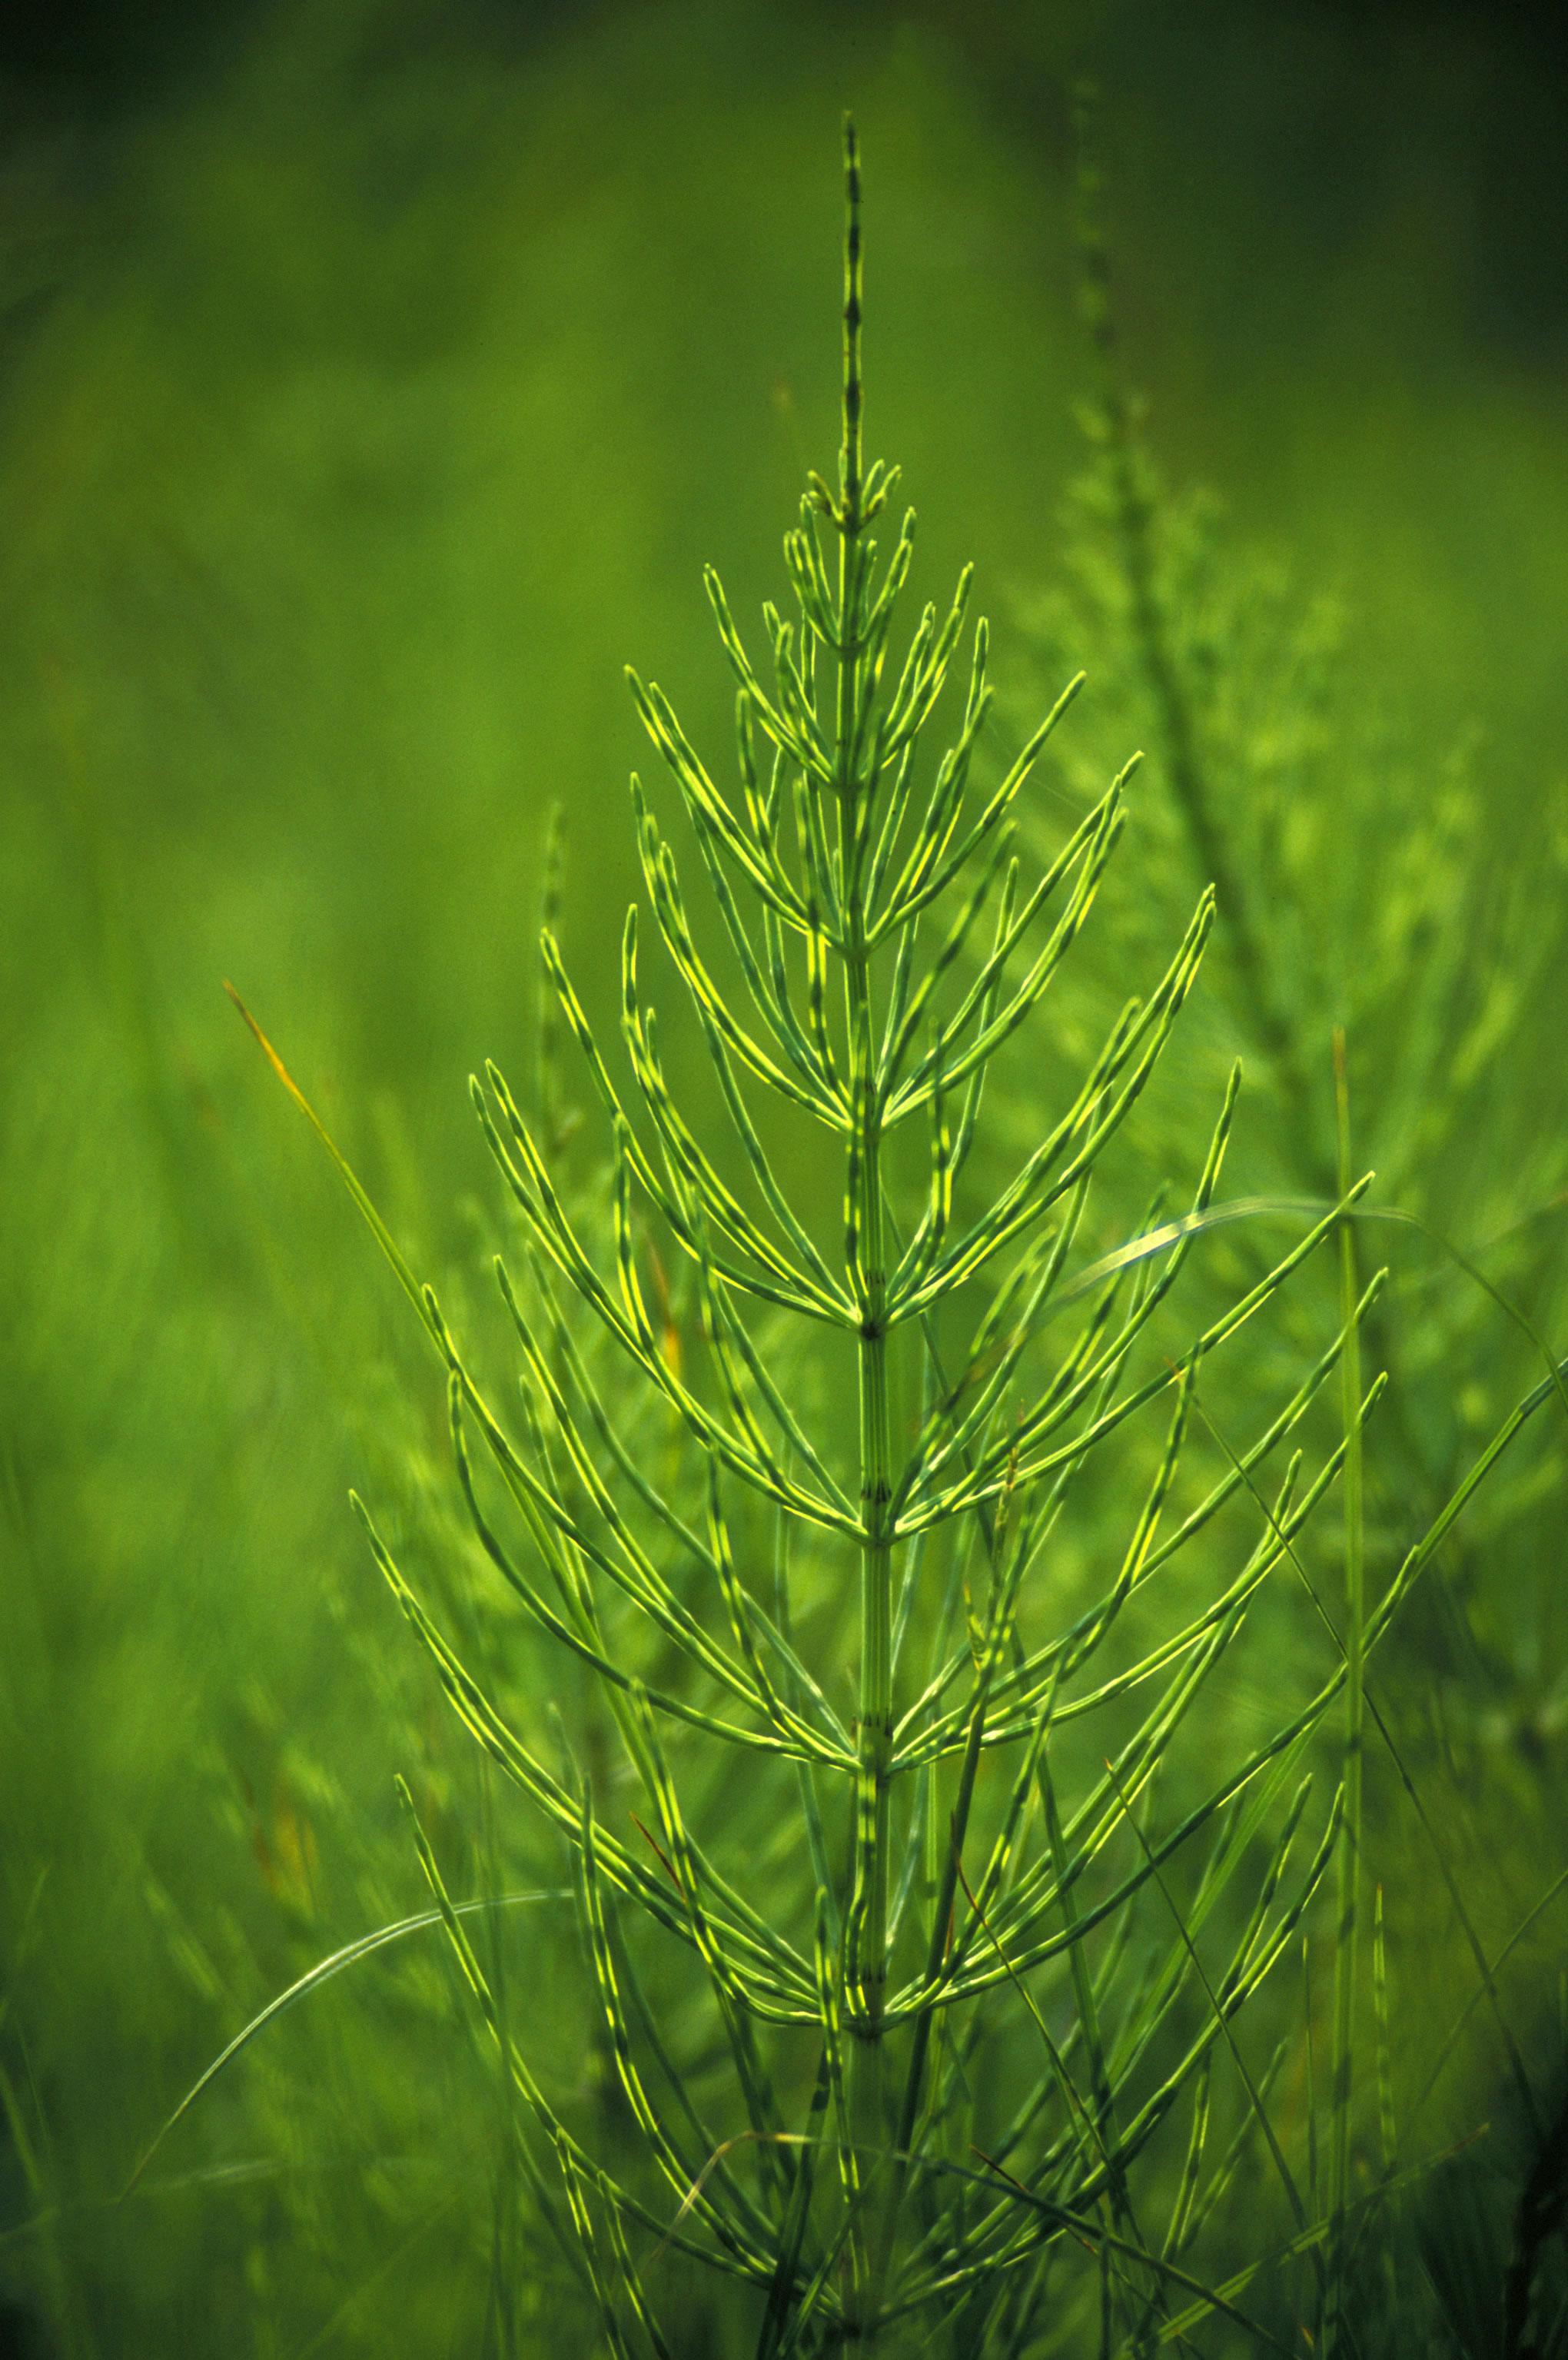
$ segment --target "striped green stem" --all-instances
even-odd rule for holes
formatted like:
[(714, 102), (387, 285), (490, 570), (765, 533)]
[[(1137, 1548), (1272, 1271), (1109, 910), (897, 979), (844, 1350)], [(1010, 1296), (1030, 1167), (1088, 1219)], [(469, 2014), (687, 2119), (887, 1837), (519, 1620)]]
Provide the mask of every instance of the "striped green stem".
[[(887, 1331), (887, 1262), (882, 1177), (883, 1094), (877, 1079), (863, 863), (855, 857), (863, 800), (876, 783), (856, 760), (874, 683), (865, 662), (866, 569), (862, 548), (861, 275), (858, 158), (854, 126), (846, 123), (843, 434), (840, 467), (835, 780), (852, 1121), (845, 1172), (847, 1279), (859, 1313), (858, 1361), (861, 1492), (861, 1647), (853, 1886), (844, 1974), (850, 2035), (849, 2123), (864, 2187), (874, 2182), (877, 2152), (885, 2146), (883, 2013), (887, 1983), (890, 1769), (892, 1752), (892, 1478)], [(867, 2234), (853, 2237), (846, 2314), (864, 2348), (875, 2340), (880, 2281), (888, 2244), (872, 2202)]]

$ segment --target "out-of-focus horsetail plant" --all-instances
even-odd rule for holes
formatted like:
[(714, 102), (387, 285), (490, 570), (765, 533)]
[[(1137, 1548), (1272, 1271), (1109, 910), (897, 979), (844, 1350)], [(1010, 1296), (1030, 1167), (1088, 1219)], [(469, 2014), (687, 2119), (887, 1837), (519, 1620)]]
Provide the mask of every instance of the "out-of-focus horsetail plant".
[[(659, 686), (628, 677), (713, 904), (699, 920), (652, 792), (631, 781), (638, 851), (661, 956), (690, 995), (728, 1129), (681, 1110), (668, 1081), (633, 909), (621, 943), (622, 1078), (592, 1030), (547, 914), (538, 1057), (520, 1096), (494, 1065), (472, 1091), (514, 1226), (495, 1271), (518, 1387), (506, 1404), (254, 1023), (275, 1066), (314, 1123), (446, 1368), (452, 1480), (495, 1579), (561, 1653), (561, 1698), (505, 1700), (408, 1578), (371, 1502), (354, 1501), (376, 1562), (478, 1746), (559, 1835), (574, 1890), (603, 2087), (593, 2124), (475, 1933), (488, 1906), (453, 1896), (405, 1786), (432, 1908), (446, 1934), (511, 2107), (528, 2200), (560, 2237), (583, 2351), (1022, 2355), (1188, 2349), (1369, 2352), (1388, 2322), (1375, 2257), (1385, 2222), (1428, 2171), (1388, 2071), (1388, 1975), (1359, 1800), (1379, 1648), (1471, 1495), (1563, 1380), (1553, 1364), (1413, 1527), (1378, 1583), (1366, 1580), (1364, 1460), (1377, 1437), (1369, 1175), (1355, 1178), (1344, 1060), (1332, 1141), (1288, 1194), (1221, 1196), (1240, 1071), (1191, 1120), (1145, 1214), (1109, 1238), (1091, 1207), (1192, 990), (1217, 914), (1212, 883), (1049, 1107), (1020, 1065), (1127, 829), (1135, 754), (1064, 832), (1029, 789), (1081, 683), (1073, 678), (1004, 766), (989, 751), (986, 623), (966, 624), (971, 578), (895, 639), (915, 542), (912, 512), (879, 558), (898, 472), (863, 454), (861, 169), (845, 125), (842, 444), (835, 486), (815, 474), (783, 552), (795, 613), (765, 606), (766, 662), (756, 662), (713, 573), (706, 587), (735, 686), (735, 785), (722, 787)], [(1319, 1619), (1315, 1666), (1258, 1669), (1267, 1710), (1236, 1705), (1249, 1608), (1305, 1583)], [(1222, 1410), (1211, 1406), (1231, 1348), (1321, 1251), (1335, 1277)], [(612, 1153), (600, 1200), (562, 1182), (566, 1032), (602, 1105)], [(1182, 1271), (1242, 1229), (1258, 1259), (1245, 1285), (1182, 1319)], [(842, 1222), (826, 1228), (792, 1179), (791, 1124), (842, 1165)], [(1329, 1922), (1334, 1990), (1330, 2049), (1314, 2070), (1302, 1949)], [(1338, 1532), (1341, 1589), (1322, 1595), (1307, 1527)], [(995, 1191), (976, 1182), (1023, 1109), (1029, 1134)], [(1514, 2274), (1506, 2294), (1516, 2350), (1530, 2309)], [(946, 750), (926, 751), (951, 673)], [(1269, 1036), (1290, 1103), (1307, 1085)]]

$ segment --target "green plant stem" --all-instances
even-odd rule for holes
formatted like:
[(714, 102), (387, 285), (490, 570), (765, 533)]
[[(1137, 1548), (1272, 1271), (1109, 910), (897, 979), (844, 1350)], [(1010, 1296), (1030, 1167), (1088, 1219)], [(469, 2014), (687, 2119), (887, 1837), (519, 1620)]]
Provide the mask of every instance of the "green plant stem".
[[(853, 1954), (848, 1965), (859, 2007), (851, 2016), (851, 2125), (864, 2176), (869, 2181), (885, 2138), (883, 2013), (887, 1976), (890, 1772), (892, 1746), (892, 1554), (888, 1530), (892, 1495), (887, 1339), (882, 1316), (886, 1284), (880, 1199), (879, 1119), (874, 1079), (866, 1074), (859, 1179), (866, 1304), (859, 1349), (863, 1538), (861, 1578), (861, 1667), (857, 1744), (855, 1896), (851, 1918)], [(883, 2234), (873, 2230), (869, 2270), (859, 2322), (863, 2339), (874, 2334), (879, 2285), (891, 2246), (891, 2222)]]
[(880, 1212), (880, 1163), (874, 1109), (870, 1109), (861, 1162), (862, 1237), (868, 1240), (865, 1256), (866, 1313), (859, 1346), (860, 1417), (863, 1524), (861, 1600), (862, 1652), (857, 1748), (860, 1803), (857, 1818), (855, 1979), (866, 2017), (861, 2046), (878, 2038), (886, 1976), (889, 1773), (892, 1747), (892, 1551), (889, 1529), (892, 1493), (887, 1338), (882, 1320), (886, 1286)]
[[(1347, 1219), (1339, 1228), (1341, 1311), (1346, 1332), (1341, 1365), (1345, 1444), (1344, 1480), (1345, 1541), (1344, 1808), (1338, 1850), (1334, 2027), (1331, 2266), (1323, 2350), (1330, 2355), (1341, 2347), (1340, 2327), (1347, 2260), (1345, 2232), (1349, 2202), (1363, 1751), (1364, 1665), (1364, 1556), (1363, 1470), (1360, 1419), (1361, 1359), (1356, 1311), (1358, 1291), (1354, 1227)], [(1341, 1178), (1350, 1170), (1349, 1114), (1344, 1032), (1335, 1028), (1334, 1044), (1338, 1161)]]
[[(843, 419), (839, 526), (836, 771), (846, 1022), (854, 1116), (845, 1178), (848, 1278), (860, 1312), (858, 1355), (861, 1485), (861, 1637), (854, 1879), (845, 1972), (850, 2057), (850, 2131), (866, 2180), (885, 2142), (883, 2012), (886, 1988), (892, 1708), (892, 1477), (886, 1318), (887, 1273), (881, 1160), (883, 1105), (877, 1074), (863, 864), (855, 857), (860, 797), (871, 793), (875, 778), (859, 776), (855, 756), (865, 682), (863, 675), (861, 280), (858, 164), (854, 128), (846, 124)], [(851, 2237), (851, 2313), (864, 2345), (873, 2339), (890, 2239), (873, 2224), (869, 2235)]]

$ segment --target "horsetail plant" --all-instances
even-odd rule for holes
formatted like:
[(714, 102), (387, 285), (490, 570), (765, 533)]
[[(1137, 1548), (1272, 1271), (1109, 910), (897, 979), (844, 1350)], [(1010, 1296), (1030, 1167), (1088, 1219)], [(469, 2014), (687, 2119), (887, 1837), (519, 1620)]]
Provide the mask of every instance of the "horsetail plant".
[[(1344, 1659), (1224, 1766), (1206, 1746), (1192, 1796), (1162, 1821), (1155, 1791), (1260, 1592), (1358, 1447), (1367, 1410), (1354, 1339), (1382, 1280), (1361, 1286), (1347, 1251), (1338, 1329), (1167, 1530), (1204, 1364), (1342, 1225), (1369, 1182), (1305, 1209), (1283, 1258), (1180, 1350), (1135, 1365), (1201, 1231), (1252, 1209), (1214, 1199), (1240, 1077), (1226, 1089), (1189, 1209), (1094, 1257), (1081, 1251), (1094, 1169), (1145, 1090), (1198, 973), (1215, 904), (1205, 891), (1155, 989), (1122, 1010), (1065, 1108), (989, 1202), (969, 1200), (987, 1071), (1057, 978), (1125, 827), (1130, 762), (1031, 883), (1014, 851), (1014, 809), (1077, 680), (984, 792), (987, 627), (975, 625), (957, 731), (929, 771), (921, 747), (963, 642), (971, 575), (889, 660), (914, 543), (911, 513), (880, 572), (871, 526), (894, 496), (898, 470), (863, 461), (860, 171), (847, 124), (842, 440), (836, 490), (814, 474), (783, 552), (798, 615), (764, 608), (770, 666), (756, 667), (712, 572), (706, 585), (735, 686), (738, 795), (721, 791), (660, 689), (629, 675), (637, 708), (683, 806), (749, 1008), (717, 980), (650, 798), (631, 782), (642, 871), (659, 938), (691, 1000), (739, 1155), (735, 1179), (676, 1103), (641, 978), (636, 908), (621, 945), (621, 1028), (637, 1098), (618, 1086), (546, 923), (542, 970), (607, 1113), (614, 1158), (602, 1245), (560, 1184), (554, 1085), (532, 1090), (533, 1120), (493, 1065), (473, 1098), (516, 1212), (522, 1260), (495, 1265), (520, 1359), (520, 1435), (492, 1406), (467, 1351), (329, 1140), (326, 1143), (445, 1362), (453, 1465), (478, 1545), (534, 1624), (588, 1671), (624, 1766), (585, 1775), (564, 1740), (553, 1768), (453, 1652), (357, 1498), (370, 1547), (466, 1727), (570, 1847), (593, 2000), (644, 2160), (596, 2157), (506, 2019), (423, 1831), (417, 1845), (464, 1980), (562, 2180), (576, 2265), (612, 2353), (672, 2350), (657, 2289), (678, 2255), (750, 2289), (744, 2331), (758, 2360), (840, 2349), (1150, 2352), (1217, 2315), (1272, 2343), (1239, 2300), (1264, 2256), (1219, 2286), (1198, 2276), (1192, 2246), (1248, 2152), (1264, 2158), (1307, 2314), (1350, 2342), (1329, 2283), (1356, 2200), (1336, 2120), (1331, 2219), (1288, 2158), (1234, 2021), (1279, 1961), (1293, 1956), (1335, 1850), (1341, 1797), (1311, 1800), (1307, 1754), (1348, 1676)], [(843, 1227), (827, 1246), (767, 1142), (776, 1119), (815, 1125), (843, 1159)], [(1356, 1630), (1350, 1679), (1519, 1419), (1515, 1418)], [(1225, 1584), (1152, 1621), (1149, 1584), (1208, 1531), (1234, 1553)], [(706, 1996), (707, 2060), (690, 2062), (691, 1983), (664, 2018), (641, 1980), (659, 1941)], [(1338, 1370), (1345, 1432), (1316, 1465), (1288, 1445)], [(813, 1426), (812, 1399), (854, 1370), (857, 1448)], [(837, 1692), (838, 1607), (855, 1591), (859, 1631), (853, 1707)], [(653, 1463), (625, 1405), (637, 1392), (685, 1446)], [(901, 1203), (902, 1130), (920, 1124), (930, 1164), (911, 1207)], [(1175, 2144), (1151, 2201), (1134, 2173), (1168, 2120)], [(1099, 1483), (1088, 1550), (1072, 1542), (1071, 1498)], [(1076, 1303), (1082, 1326), (1051, 1356), (1048, 1326)], [(1135, 1414), (1160, 1403), (1164, 1438), (1145, 1444)], [(1107, 1573), (1083, 1581), (1109, 1531), (1118, 1535)], [(658, 1238), (688, 1284), (666, 1283)]]

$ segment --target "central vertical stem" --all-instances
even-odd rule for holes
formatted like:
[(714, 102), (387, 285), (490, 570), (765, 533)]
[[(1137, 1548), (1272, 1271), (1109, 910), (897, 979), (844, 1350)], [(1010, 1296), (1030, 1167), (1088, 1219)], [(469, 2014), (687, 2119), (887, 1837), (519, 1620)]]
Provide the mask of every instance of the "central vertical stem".
[(861, 1488), (861, 1644), (853, 1885), (844, 1964), (844, 2013), (850, 2034), (849, 2125), (868, 2214), (850, 2239), (849, 2325), (864, 2351), (876, 2337), (879, 2279), (887, 2244), (872, 2186), (881, 2178), (886, 2144), (883, 2018), (887, 1974), (889, 1772), (892, 1740), (892, 1474), (886, 1321), (887, 1277), (881, 1164), (883, 1109), (877, 1078), (862, 861), (855, 856), (863, 799), (874, 782), (856, 774), (864, 696), (873, 692), (861, 664), (866, 589), (862, 531), (861, 277), (858, 157), (853, 126), (846, 123), (843, 438), (840, 465), (836, 793), (852, 1125), (846, 1191), (847, 1227), (854, 1242), (849, 1276), (861, 1314), (858, 1357)]
[[(858, 1349), (861, 1481), (861, 1652), (851, 1943), (846, 1966), (851, 2128), (868, 2212), (864, 2237), (855, 2240), (855, 2322), (864, 2349), (876, 2335), (880, 2283), (891, 2245), (892, 2223), (881, 2218), (888, 2178), (883, 2014), (887, 1982), (890, 1767), (892, 1746), (892, 1490), (886, 1306), (886, 1270), (880, 1163), (881, 1111), (873, 1063), (868, 1057), (856, 1076), (856, 1184), (862, 1321)], [(850, 963), (848, 979), (852, 1022), (857, 1009), (870, 1014), (865, 956)]]
[[(862, 1522), (861, 1640), (855, 1909), (856, 1940), (854, 1970), (864, 2016), (858, 2029), (862, 2049), (878, 2043), (887, 1964), (888, 1781), (892, 1727), (892, 1608), (891, 1460), (886, 1317), (886, 1272), (880, 1169), (881, 1112), (873, 1070), (859, 1079), (856, 1153), (862, 1321), (858, 1352)], [(862, 963), (860, 978), (850, 967), (850, 998), (867, 1006)]]

